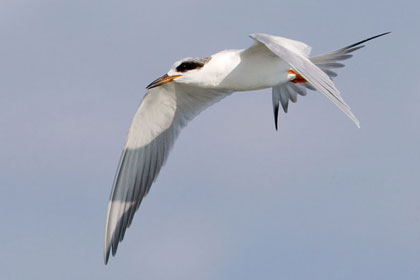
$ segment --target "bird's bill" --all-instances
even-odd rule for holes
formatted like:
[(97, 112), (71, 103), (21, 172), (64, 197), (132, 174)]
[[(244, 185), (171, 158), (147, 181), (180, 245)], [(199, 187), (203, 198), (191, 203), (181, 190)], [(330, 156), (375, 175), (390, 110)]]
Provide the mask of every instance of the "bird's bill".
[(146, 89), (150, 89), (156, 87), (170, 82), (177, 78), (181, 77), (183, 75), (175, 75), (169, 76), (166, 74), (155, 80), (146, 87)]

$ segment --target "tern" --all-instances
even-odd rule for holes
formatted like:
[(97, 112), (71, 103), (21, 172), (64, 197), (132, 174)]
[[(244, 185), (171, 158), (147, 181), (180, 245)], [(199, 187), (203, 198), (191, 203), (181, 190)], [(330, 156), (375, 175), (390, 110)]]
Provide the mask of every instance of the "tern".
[(147, 91), (132, 121), (116, 173), (108, 205), (106, 223), (104, 260), (106, 265), (111, 251), (115, 255), (118, 245), (123, 239), (127, 228), (131, 225), (134, 215), (156, 178), (182, 128), (206, 108), (236, 91), (248, 91), (271, 88), (275, 127), (277, 130), (279, 105), (287, 114), (289, 99), (292, 103), (297, 101), (297, 95), (306, 96), (307, 89), (320, 91), (351, 119), (359, 128), (359, 123), (331, 79), (337, 75), (332, 69), (343, 67), (342, 61), (352, 57), (351, 53), (363, 47), (362, 43), (390, 33), (386, 32), (340, 49), (310, 58), (311, 47), (304, 43), (286, 38), (260, 33), (255, 33), (250, 35), (254, 42), (251, 47), (239, 50), (235, 49), (225, 50), (204, 58), (186, 58), (176, 62), (166, 74), (155, 80), (146, 87)]

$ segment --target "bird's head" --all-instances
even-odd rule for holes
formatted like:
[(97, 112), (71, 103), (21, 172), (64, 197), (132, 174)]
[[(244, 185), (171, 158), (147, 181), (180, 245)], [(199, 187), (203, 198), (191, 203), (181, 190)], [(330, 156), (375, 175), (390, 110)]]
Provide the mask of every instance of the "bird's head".
[(146, 89), (150, 89), (170, 82), (174, 81), (185, 84), (200, 85), (203, 75), (203, 69), (206, 64), (211, 60), (211, 57), (201, 58), (193, 58), (189, 57), (176, 62), (174, 64), (170, 70), (166, 74), (159, 78), (155, 80), (146, 87)]

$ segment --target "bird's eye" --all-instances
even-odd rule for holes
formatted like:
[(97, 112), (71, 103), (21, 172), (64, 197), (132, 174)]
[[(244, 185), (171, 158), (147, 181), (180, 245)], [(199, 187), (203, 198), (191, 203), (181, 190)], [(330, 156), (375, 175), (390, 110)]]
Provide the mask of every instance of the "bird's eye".
[(182, 62), (179, 66), (176, 67), (176, 71), (179, 72), (187, 72), (187, 71), (203, 67), (204, 65), (204, 63), (196, 61), (184, 61), (186, 62)]

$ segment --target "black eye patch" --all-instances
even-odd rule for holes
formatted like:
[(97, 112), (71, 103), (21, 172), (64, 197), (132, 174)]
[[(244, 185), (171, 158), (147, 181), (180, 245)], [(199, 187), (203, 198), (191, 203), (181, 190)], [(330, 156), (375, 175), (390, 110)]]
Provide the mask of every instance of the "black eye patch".
[(197, 61), (184, 61), (186, 62), (182, 62), (179, 66), (176, 67), (176, 71), (179, 72), (184, 72), (195, 69), (200, 68), (204, 66), (204, 63)]

